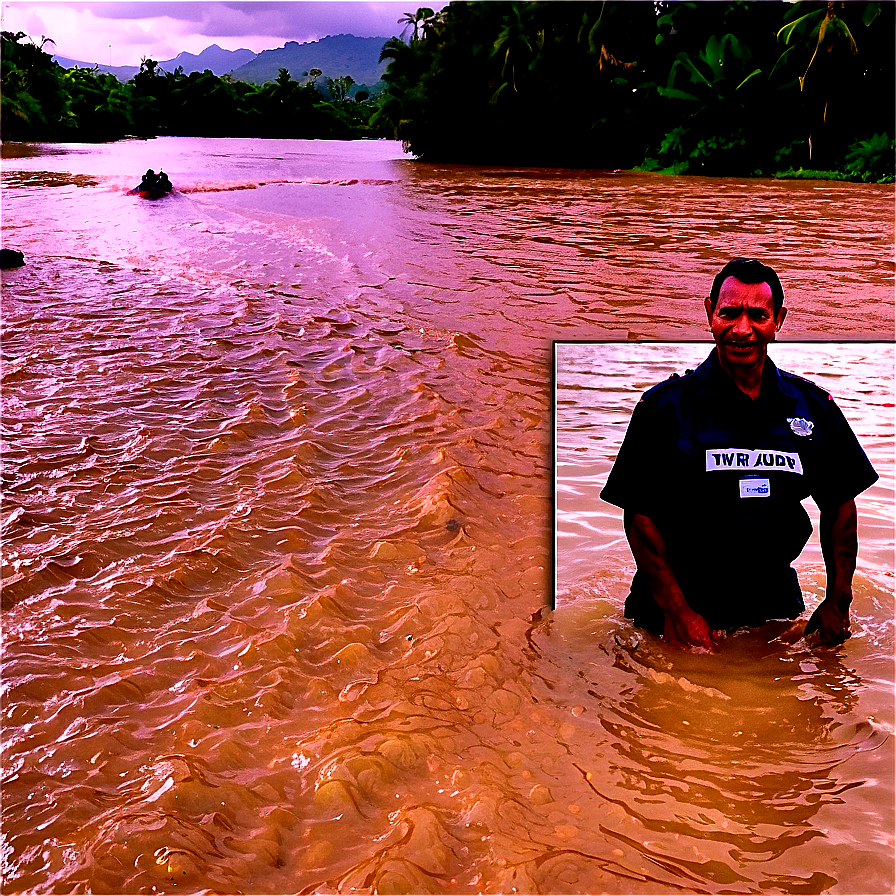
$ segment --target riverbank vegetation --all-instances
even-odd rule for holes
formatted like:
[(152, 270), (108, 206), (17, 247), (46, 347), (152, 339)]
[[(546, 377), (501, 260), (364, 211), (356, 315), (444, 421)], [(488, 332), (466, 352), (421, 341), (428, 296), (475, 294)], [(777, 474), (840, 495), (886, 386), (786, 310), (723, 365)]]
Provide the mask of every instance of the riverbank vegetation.
[(438, 13), (420, 8), (410, 42), (390, 40), (382, 53), (392, 61), (383, 78), (388, 86), (374, 121), (387, 120), (416, 156), (424, 160), (611, 168), (633, 168), (674, 173), (748, 175), (825, 169), (850, 180), (892, 179), (894, 122), (894, 4), (865, 2), (549, 2), (452, 3)]
[(283, 68), (275, 80), (259, 85), (217, 76), (209, 71), (185, 74), (180, 70), (162, 72), (154, 60), (144, 59), (136, 76), (124, 83), (113, 75), (86, 68), (63, 69), (46, 51), (47, 38), (39, 46), (21, 33), (2, 32), (2, 110), (0, 114), (0, 131), (4, 140), (105, 142), (131, 135), (142, 137), (161, 135), (352, 139), (374, 135), (368, 123), (375, 109), (366, 90), (349, 97), (353, 81), (349, 76), (322, 79), (320, 70), (311, 69), (302, 81), (296, 80)]
[(112, 140), (128, 134), (319, 138), (397, 137), (418, 158), (429, 161), (622, 169), (708, 175), (821, 177), (891, 183), (894, 173), (894, 2), (642, 2), (452, 2), (437, 13), (425, 7), (403, 17), (407, 38), (390, 38), (381, 55), (389, 62), (382, 96), (348, 95), (350, 78), (322, 79), (316, 69), (300, 82), (283, 69), (276, 80), (258, 86), (210, 73), (161, 72), (153, 60), (144, 60), (136, 77), (125, 83), (91, 69), (62, 70), (40, 46), (4, 31), (2, 53), (2, 137), (14, 140)]

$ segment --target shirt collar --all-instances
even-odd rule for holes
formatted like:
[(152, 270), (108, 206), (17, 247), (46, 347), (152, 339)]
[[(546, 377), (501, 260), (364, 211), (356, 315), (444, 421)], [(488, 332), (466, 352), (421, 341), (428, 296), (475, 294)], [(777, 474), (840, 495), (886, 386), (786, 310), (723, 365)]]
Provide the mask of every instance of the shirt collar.
[[(706, 393), (718, 394), (732, 388), (737, 388), (731, 379), (722, 368), (718, 356), (717, 346), (705, 361), (695, 370), (694, 375)], [(771, 393), (777, 393), (789, 399), (795, 399), (797, 396), (791, 385), (782, 377), (780, 370), (767, 355), (763, 366), (761, 395), (764, 399), (771, 398)]]

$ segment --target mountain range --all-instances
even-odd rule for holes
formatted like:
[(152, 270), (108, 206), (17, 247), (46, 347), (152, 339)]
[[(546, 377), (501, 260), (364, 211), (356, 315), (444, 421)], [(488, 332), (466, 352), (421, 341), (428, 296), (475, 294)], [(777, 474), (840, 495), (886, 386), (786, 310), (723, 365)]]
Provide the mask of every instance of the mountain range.
[[(258, 54), (248, 49), (225, 50), (213, 44), (197, 55), (183, 52), (172, 59), (159, 61), (159, 69), (172, 73), (179, 67), (187, 74), (209, 70), (216, 75), (230, 74), (234, 79), (259, 84), (276, 79), (280, 69), (285, 68), (295, 80), (303, 80), (314, 67), (321, 70), (323, 79), (348, 75), (360, 86), (374, 87), (381, 78), (388, 62), (379, 63), (379, 55), (387, 37), (360, 38), (349, 34), (339, 34), (302, 44), (292, 41), (277, 49), (265, 50)], [(111, 73), (124, 82), (139, 72), (139, 66), (110, 66), (99, 63), (82, 62), (54, 55), (53, 59), (64, 68), (83, 67)]]

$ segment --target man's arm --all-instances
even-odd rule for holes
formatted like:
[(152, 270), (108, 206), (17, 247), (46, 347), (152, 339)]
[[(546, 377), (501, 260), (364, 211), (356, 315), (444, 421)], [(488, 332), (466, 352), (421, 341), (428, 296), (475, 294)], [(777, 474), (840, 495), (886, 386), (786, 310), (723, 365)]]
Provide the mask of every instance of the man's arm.
[(654, 598), (664, 612), (664, 640), (673, 645), (685, 647), (695, 647), (716, 651), (715, 635), (703, 617), (692, 610), (686, 601), (670, 565), (665, 541), (652, 519), (645, 515), (626, 511), (624, 517), (625, 531), (639, 570), (645, 574)]
[(857, 531), (857, 514), (855, 501), (852, 499), (836, 507), (821, 511), (819, 532), (822, 551), (825, 562), (827, 580), (825, 598), (812, 615), (805, 629), (805, 636), (817, 631), (820, 643), (831, 645), (838, 644), (850, 637), (849, 609), (852, 599), (852, 581), (855, 569), (858, 546)]

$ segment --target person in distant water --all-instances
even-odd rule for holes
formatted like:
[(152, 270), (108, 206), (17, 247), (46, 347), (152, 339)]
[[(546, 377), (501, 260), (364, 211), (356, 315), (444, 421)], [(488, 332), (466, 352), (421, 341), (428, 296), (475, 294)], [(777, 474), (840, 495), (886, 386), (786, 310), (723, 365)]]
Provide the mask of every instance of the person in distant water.
[(139, 191), (147, 191), (156, 189), (157, 176), (152, 169), (148, 169), (145, 173), (140, 183), (136, 189)]
[(174, 188), (170, 180), (164, 171), (160, 170), (156, 182), (156, 189), (166, 192), (169, 192)]
[(813, 528), (801, 501), (811, 495), (820, 509), (820, 539), (827, 575), (826, 595), (811, 617), (803, 634), (815, 633), (822, 644), (838, 644), (850, 636), (849, 612), (857, 551), (856, 497), (879, 478), (836, 403), (826, 391), (805, 379), (778, 369), (766, 352), (786, 318), (783, 289), (775, 271), (756, 260), (736, 258), (716, 276), (704, 306), (716, 348), (696, 370), (653, 387), (639, 400), (601, 498), (624, 509), (624, 527), (637, 567), (624, 612), (636, 624), (681, 647), (714, 651), (722, 630), (798, 617), (805, 608), (796, 574), (791, 565), (807, 542)]

